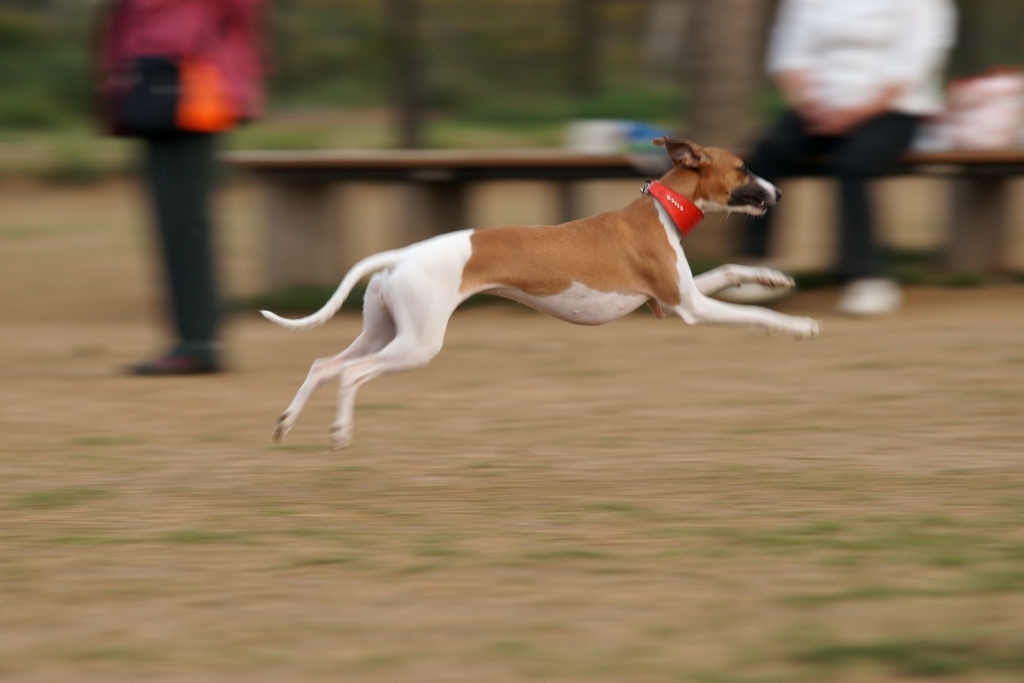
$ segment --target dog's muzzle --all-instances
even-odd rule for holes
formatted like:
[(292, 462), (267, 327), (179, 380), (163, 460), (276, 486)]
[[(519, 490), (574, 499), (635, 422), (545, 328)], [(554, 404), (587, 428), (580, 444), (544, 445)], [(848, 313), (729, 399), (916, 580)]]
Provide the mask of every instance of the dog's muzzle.
[(736, 187), (730, 194), (728, 206), (732, 208), (744, 209), (751, 213), (759, 215), (764, 213), (768, 208), (775, 205), (781, 197), (781, 192), (778, 188), (764, 180), (755, 176), (753, 181)]

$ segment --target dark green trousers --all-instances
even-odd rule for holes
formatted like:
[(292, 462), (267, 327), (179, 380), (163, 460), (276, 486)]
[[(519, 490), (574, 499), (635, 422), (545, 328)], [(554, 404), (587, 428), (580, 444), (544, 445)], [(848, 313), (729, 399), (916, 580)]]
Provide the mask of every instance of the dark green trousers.
[(170, 308), (179, 340), (178, 351), (199, 354), (212, 353), (218, 325), (218, 302), (211, 214), (211, 197), (215, 179), (216, 136), (205, 134), (182, 134), (145, 140), (145, 170), (152, 200), (170, 297)]

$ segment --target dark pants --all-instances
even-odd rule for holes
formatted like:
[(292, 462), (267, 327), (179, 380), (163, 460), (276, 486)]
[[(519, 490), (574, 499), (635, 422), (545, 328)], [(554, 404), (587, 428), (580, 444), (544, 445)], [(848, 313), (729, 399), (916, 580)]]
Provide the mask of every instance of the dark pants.
[(169, 137), (146, 140), (145, 170), (152, 198), (170, 294), (170, 303), (181, 352), (198, 354), (212, 352), (212, 344), (217, 331), (218, 305), (210, 211), (211, 194), (214, 182), (216, 142), (215, 136), (204, 134), (182, 134)]
[[(881, 263), (875, 243), (876, 229), (871, 200), (868, 193), (868, 181), (883, 172), (906, 150), (912, 139), (918, 118), (910, 115), (891, 113), (872, 119), (847, 136), (827, 137), (808, 135), (802, 120), (793, 112), (788, 112), (773, 127), (759, 144), (747, 165), (754, 173), (772, 182), (798, 174), (808, 158), (823, 157), (827, 160), (825, 171), (839, 181), (841, 211), (838, 274), (847, 279), (875, 276), (881, 272)], [(766, 257), (771, 225), (771, 211), (763, 218), (748, 220), (743, 248), (746, 254), (757, 257)]]

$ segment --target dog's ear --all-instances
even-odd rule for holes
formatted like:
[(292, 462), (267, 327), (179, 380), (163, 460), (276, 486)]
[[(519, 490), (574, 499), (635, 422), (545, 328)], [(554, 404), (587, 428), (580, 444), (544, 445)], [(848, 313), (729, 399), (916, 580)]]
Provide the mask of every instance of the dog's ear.
[(652, 141), (655, 145), (665, 147), (674, 165), (695, 169), (707, 167), (712, 163), (704, 148), (691, 141), (667, 137), (663, 137)]

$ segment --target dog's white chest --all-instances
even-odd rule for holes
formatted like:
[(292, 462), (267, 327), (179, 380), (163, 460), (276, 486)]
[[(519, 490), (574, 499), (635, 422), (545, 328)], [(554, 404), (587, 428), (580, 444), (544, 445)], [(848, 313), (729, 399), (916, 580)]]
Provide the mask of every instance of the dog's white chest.
[(555, 295), (539, 297), (530, 295), (512, 287), (501, 287), (490, 292), (516, 301), (564, 321), (585, 325), (600, 325), (620, 318), (636, 309), (646, 301), (647, 297), (643, 295), (597, 291), (575, 281), (569, 288)]

